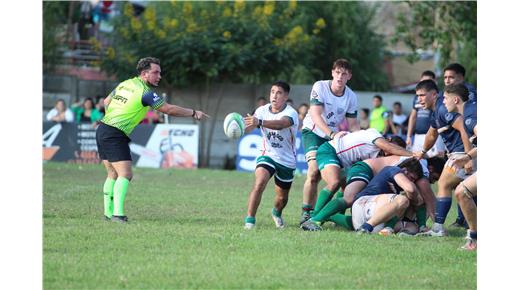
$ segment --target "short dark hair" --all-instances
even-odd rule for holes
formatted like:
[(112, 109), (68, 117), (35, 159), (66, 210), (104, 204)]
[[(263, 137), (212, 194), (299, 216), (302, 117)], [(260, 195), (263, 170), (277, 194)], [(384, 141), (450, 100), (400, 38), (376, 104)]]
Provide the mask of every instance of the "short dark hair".
[(469, 100), (469, 91), (465, 85), (463, 84), (452, 84), (445, 87), (445, 92), (443, 93), (453, 94), (459, 96), (463, 102), (465, 102)]
[(400, 136), (394, 135), (390, 137), (389, 142), (399, 146), (403, 148), (406, 148), (406, 142)]
[(380, 95), (376, 95), (372, 98), (375, 98), (380, 99), (378, 100), (382, 102), (382, 97)]
[(417, 177), (418, 180), (424, 176), (423, 169), (420, 163), (416, 158), (412, 157), (405, 160), (400, 164), (398, 166), (401, 168), (406, 168), (409, 172), (414, 173)]
[(428, 166), (430, 166), (432, 167), (434, 172), (441, 174), (444, 168), (446, 161), (446, 159), (436, 156), (434, 157), (433, 157), (426, 159)]
[(397, 105), (402, 108), (402, 106), (401, 102), (397, 101), (393, 103), (394, 106)]
[(460, 74), (464, 77), (465, 75), (465, 69), (461, 64), (457, 63), (452, 63), (450, 64), (444, 68), (443, 72), (447, 71), (448, 70), (454, 71), (455, 73)]
[(370, 111), (368, 108), (362, 108), (362, 111), (364, 111), (366, 115), (369, 115)]
[(352, 66), (348, 60), (346, 59), (341, 58), (336, 60), (335, 60), (333, 64), (332, 69), (333, 70), (337, 68), (343, 68), (348, 71), (351, 72), (352, 72)]
[(159, 65), (160, 65), (160, 61), (158, 58), (152, 57), (146, 57), (139, 60), (136, 67), (138, 74), (141, 74), (141, 72), (147, 70), (151, 68), (151, 64), (153, 63)]
[(438, 94), (438, 88), (436, 84), (433, 80), (428, 79), (426, 80), (420, 81), (416, 86), (415, 90), (417, 91), (421, 89), (425, 89), (426, 91), (430, 91), (435, 90)]
[(436, 77), (434, 72), (430, 70), (425, 70), (427, 71), (422, 72), (421, 77), (426, 76), (428, 76), (432, 78), (433, 79), (437, 78)]
[(272, 86), (276, 86), (281, 87), (288, 95), (290, 91), (290, 85), (286, 82), (279, 80), (277, 81), (275, 81), (272, 85)]

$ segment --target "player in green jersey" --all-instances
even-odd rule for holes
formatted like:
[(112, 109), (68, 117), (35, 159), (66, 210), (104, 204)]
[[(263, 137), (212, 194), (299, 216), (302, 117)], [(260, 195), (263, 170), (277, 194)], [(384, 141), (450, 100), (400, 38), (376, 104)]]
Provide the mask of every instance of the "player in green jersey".
[(115, 88), (105, 100), (106, 113), (96, 131), (96, 138), (99, 155), (107, 171), (107, 177), (103, 186), (104, 198), (104, 212), (105, 218), (120, 222), (127, 222), (127, 218), (124, 212), (124, 203), (129, 183), (132, 178), (132, 164), (129, 145), (129, 136), (133, 130), (144, 118), (149, 107), (168, 115), (182, 117), (191, 117), (198, 120), (208, 116), (204, 112), (169, 104), (160, 96), (151, 89), (157, 87), (161, 77), (161, 70), (159, 58), (146, 57), (139, 60), (137, 66), (138, 76), (122, 82)]

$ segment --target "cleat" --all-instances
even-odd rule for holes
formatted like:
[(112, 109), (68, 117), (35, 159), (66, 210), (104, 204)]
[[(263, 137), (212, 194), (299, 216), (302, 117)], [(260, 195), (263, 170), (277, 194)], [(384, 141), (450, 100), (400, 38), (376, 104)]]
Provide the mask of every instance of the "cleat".
[(253, 223), (246, 223), (245, 222), (244, 229), (249, 230), (251, 230), (255, 228), (255, 224)]
[(419, 233), (418, 235), (421, 236), (443, 237), (445, 237), (447, 236), (447, 232), (444, 228), (443, 224), (434, 223), (432, 226), (431, 230), (424, 232)]
[(276, 228), (281, 229), (285, 227), (284, 221), (282, 217), (280, 216), (281, 217), (274, 216), (276, 215), (271, 214), (274, 222), (276, 226)]
[(415, 234), (413, 234), (407, 230), (405, 229), (401, 231), (397, 234), (400, 237), (408, 237), (415, 236)]
[(387, 227), (383, 228), (380, 232), (379, 230), (379, 235), (384, 236), (390, 236), (394, 234), (394, 232), (393, 228), (389, 227)]
[(305, 231), (320, 231), (322, 230), (321, 226), (318, 223), (311, 220), (306, 220), (308, 221), (303, 222), (300, 227), (302, 229)]
[(301, 225), (307, 221), (311, 218), (311, 216), (310, 212), (306, 211), (303, 211), (300, 219), (300, 225)]
[(475, 239), (469, 238), (471, 237), (466, 237), (466, 243), (460, 248), (463, 250), (471, 251), (475, 251), (477, 248), (477, 240)]
[(111, 221), (111, 217), (105, 216), (104, 214), (104, 220), (107, 221)]
[(112, 222), (127, 223), (128, 221), (128, 217), (126, 216), (119, 216), (113, 215), (115, 216), (112, 216), (111, 220)]
[(369, 231), (363, 228), (361, 228), (357, 230), (357, 235), (367, 235), (372, 234)]

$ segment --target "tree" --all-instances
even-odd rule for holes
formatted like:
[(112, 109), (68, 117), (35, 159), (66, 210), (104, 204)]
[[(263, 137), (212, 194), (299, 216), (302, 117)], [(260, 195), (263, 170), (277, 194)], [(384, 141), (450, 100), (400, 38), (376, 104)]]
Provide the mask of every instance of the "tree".
[[(296, 1), (284, 2), (247, 2), (241, 1), (229, 2), (219, 1), (217, 2), (151, 2), (143, 13), (136, 18), (131, 4), (125, 4), (121, 16), (114, 19), (115, 31), (111, 34), (113, 46), (107, 49), (107, 57), (103, 59), (101, 66), (105, 71), (115, 74), (121, 78), (126, 78), (134, 73), (135, 62), (143, 56), (152, 55), (159, 58), (164, 71), (163, 82), (169, 92), (173, 86), (200, 84), (204, 85), (204, 93), (199, 99), (200, 107), (211, 115), (217, 115), (223, 96), (221, 92), (214, 92), (213, 85), (217, 83), (242, 82), (255, 84), (273, 81), (273, 76), (291, 73), (293, 62), (307, 67), (311, 62), (316, 36), (321, 30), (320, 26), (304, 27), (296, 16), (298, 6)], [(211, 153), (211, 142), (216, 120), (213, 117), (210, 124), (202, 122), (199, 154), (206, 152), (199, 158), (202, 166), (208, 166)], [(217, 98), (217, 104), (213, 111), (209, 111), (209, 97)], [(208, 130), (208, 143), (204, 145), (206, 130)], [(308, 20), (316, 23), (318, 18)], [(308, 29), (313, 29), (315, 33), (311, 33)]]
[(468, 82), (476, 84), (477, 62), (477, 52), (476, 48), (477, 42), (477, 3), (469, 1), (465, 2), (460, 1), (438, 2), (415, 1), (407, 2), (410, 10), (400, 14), (398, 18), (398, 24), (396, 28), (396, 33), (393, 38), (393, 42), (402, 41), (415, 53), (409, 57), (409, 61), (413, 62), (418, 59), (417, 48), (427, 49), (431, 48), (440, 53), (440, 61), (439, 65), (443, 67), (452, 62), (460, 62), (467, 70), (466, 79)]
[(44, 69), (49, 70), (53, 69), (55, 65), (59, 63), (60, 57), (60, 48), (65, 42), (65, 36), (67, 16), (69, 8), (69, 2), (54, 2), (44, 1), (42, 8), (43, 18), (42, 16), (43, 24), (43, 54), (42, 52)]

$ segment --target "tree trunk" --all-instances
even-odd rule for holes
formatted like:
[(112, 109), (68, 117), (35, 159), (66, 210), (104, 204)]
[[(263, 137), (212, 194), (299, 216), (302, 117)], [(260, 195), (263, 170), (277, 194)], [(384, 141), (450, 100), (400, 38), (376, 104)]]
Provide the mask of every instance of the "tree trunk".
[(210, 166), (212, 142), (214, 130), (217, 122), (217, 118), (220, 107), (223, 97), (222, 90), (223, 92), (224, 83), (221, 83), (217, 94), (217, 103), (214, 110), (212, 114), (211, 122), (208, 139), (207, 143), (206, 158), (206, 163), (208, 167)]

